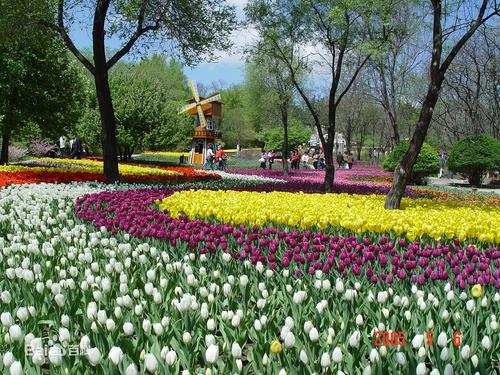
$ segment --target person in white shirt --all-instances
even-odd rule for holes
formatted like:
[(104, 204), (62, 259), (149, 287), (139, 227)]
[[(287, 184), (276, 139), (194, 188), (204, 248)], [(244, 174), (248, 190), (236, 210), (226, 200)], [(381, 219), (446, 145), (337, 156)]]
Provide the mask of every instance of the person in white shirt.
[(303, 168), (306, 169), (308, 168), (309, 156), (307, 153), (304, 153), (302, 156), (302, 158)]
[(211, 170), (215, 169), (214, 168), (214, 154), (212, 146), (210, 146), (207, 151), (206, 161)]
[(66, 149), (66, 142), (67, 140), (65, 136), (63, 134), (59, 139), (60, 146), (60, 150), (61, 158), (63, 158), (65, 157)]

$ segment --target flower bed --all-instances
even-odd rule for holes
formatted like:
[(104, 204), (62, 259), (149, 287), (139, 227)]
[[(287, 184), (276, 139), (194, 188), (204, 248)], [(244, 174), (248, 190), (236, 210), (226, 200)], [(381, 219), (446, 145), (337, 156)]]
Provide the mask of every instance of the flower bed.
[[(0, 266), (5, 276), (1, 283), (2, 364), (9, 373), (126, 373), (189, 374), (210, 373), (295, 374), (298, 368), (307, 373), (421, 373), (432, 370), (448, 374), (494, 373), (495, 357), (500, 350), (496, 311), (500, 300), (500, 254), (496, 247), (466, 245), (458, 242), (414, 242), (377, 235), (357, 237), (343, 233), (301, 231), (285, 227), (255, 228), (171, 217), (154, 208), (154, 201), (174, 192), (174, 188), (109, 191), (105, 189), (138, 189), (134, 186), (94, 185), (84, 183), (63, 185), (39, 184), (0, 189)], [(73, 210), (76, 196), (77, 216), (94, 222), (94, 226), (78, 220)]]
[[(13, 184), (27, 184), (45, 182), (60, 182), (62, 183), (74, 181), (106, 181), (102, 169), (102, 162), (87, 160), (47, 159), (37, 159), (28, 166), (24, 165), (20, 166), (16, 165), (12, 166), (0, 166), (0, 186), (7, 186)], [(218, 175), (213, 173), (201, 173), (193, 168), (185, 167), (152, 168), (125, 164), (119, 166), (122, 179), (129, 182), (171, 182), (204, 181), (217, 180), (222, 178)]]
[(401, 210), (385, 210), (383, 206), (385, 197), (373, 195), (369, 196), (341, 194), (299, 194), (276, 192), (269, 193), (199, 190), (178, 192), (161, 201), (159, 205), (162, 210), (168, 210), (171, 215), (185, 214), (192, 219), (198, 218), (203, 219), (214, 218), (218, 221), (249, 225), (277, 224), (299, 226), (305, 229), (312, 227), (323, 229), (327, 226), (342, 227), (359, 233), (368, 232), (383, 233), (392, 232), (413, 239), (425, 236), (440, 240), (442, 237), (455, 238), (462, 240), (475, 238), (492, 243), (500, 243), (500, 207), (490, 206), (481, 207), (472, 203), (460, 203), (452, 201), (443, 202), (421, 199), (403, 199)]

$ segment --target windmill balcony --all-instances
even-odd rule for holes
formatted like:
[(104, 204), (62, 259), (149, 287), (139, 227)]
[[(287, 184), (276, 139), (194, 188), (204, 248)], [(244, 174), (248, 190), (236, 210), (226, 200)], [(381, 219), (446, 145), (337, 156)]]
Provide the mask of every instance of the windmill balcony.
[(202, 129), (196, 129), (192, 131), (191, 131), (189, 135), (190, 136), (194, 138), (219, 138), (223, 135), (222, 134), (221, 132), (216, 130)]

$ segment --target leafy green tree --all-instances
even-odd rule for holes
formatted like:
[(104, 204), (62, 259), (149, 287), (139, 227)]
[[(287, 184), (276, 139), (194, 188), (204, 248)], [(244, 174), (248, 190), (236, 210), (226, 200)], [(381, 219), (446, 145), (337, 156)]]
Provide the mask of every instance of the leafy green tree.
[[(439, 157), (437, 152), (433, 147), (426, 143), (424, 143), (421, 151), (418, 156), (417, 161), (413, 169), (412, 175), (410, 180), (412, 184), (419, 185), (423, 184), (424, 177), (439, 173)], [(396, 145), (393, 151), (384, 161), (383, 166), (386, 171), (393, 171), (400, 162), (404, 155), (407, 151), (409, 146), (409, 142), (403, 141)]]
[[(135, 150), (140, 149), (160, 150), (171, 149), (178, 145), (186, 142), (187, 136), (192, 129), (192, 121), (188, 116), (177, 116), (177, 110), (187, 95), (184, 84), (187, 79), (182, 71), (182, 66), (173, 59), (166, 60), (156, 55), (148, 59), (144, 59), (138, 64), (122, 63), (118, 65), (111, 71), (109, 79), (115, 112), (117, 129), (118, 152), (122, 160), (130, 159)], [(89, 100), (90, 105), (80, 125), (80, 130), (83, 139), (96, 146), (98, 141), (99, 133), (99, 114), (94, 90)]]
[(222, 100), (224, 104), (223, 109), (223, 116), (220, 129), (222, 133), (222, 140), (226, 146), (235, 147), (238, 143), (247, 147), (252, 146), (256, 138), (256, 132), (254, 126), (251, 122), (246, 114), (247, 106), (246, 98), (248, 94), (248, 90), (246, 84), (240, 84), (238, 85), (234, 85), (221, 91)]
[(456, 143), (451, 150), (448, 161), (448, 166), (451, 171), (462, 173), (468, 177), (469, 183), (473, 186), (480, 186), (483, 176), (486, 172), (500, 169), (500, 141), (486, 134), (479, 134), (466, 137)]
[[(288, 144), (289, 149), (292, 150), (297, 149), (301, 145), (308, 142), (312, 133), (311, 130), (305, 127), (300, 123), (292, 122), (287, 129), (288, 136), (286, 140)], [(264, 130), (260, 138), (262, 139), (265, 144), (265, 148), (268, 150), (282, 150), (285, 141), (284, 134), (284, 127), (276, 127), (274, 128)]]
[[(119, 179), (117, 151), (117, 140), (116, 121), (109, 78), (110, 69), (135, 46), (141, 42), (148, 41), (143, 46), (151, 45), (157, 42), (161, 45), (168, 45), (189, 63), (196, 63), (201, 56), (209, 54), (213, 55), (213, 50), (229, 48), (230, 43), (227, 37), (235, 26), (235, 15), (234, 8), (219, 0), (190, 0), (168, 1), (133, 0), (120, 1), (116, 0), (95, 0), (87, 2), (72, 0), (60, 0), (50, 3), (55, 5), (56, 19), (46, 18), (42, 20), (48, 27), (59, 32), (68, 48), (93, 76), (95, 85), (102, 129), (101, 136), (104, 164), (104, 175), (113, 182)], [(67, 26), (75, 19), (74, 15), (91, 8), (93, 14), (92, 31), (92, 59), (86, 58), (75, 45), (68, 33)], [(111, 37), (115, 37), (123, 41), (123, 45), (110, 57), (106, 56), (106, 40)]]
[[(83, 97), (80, 91), (81, 80), (75, 65), (69, 57), (59, 37), (52, 31), (33, 23), (20, 23), (11, 36), (5, 38), (0, 48), (0, 113), (2, 117), (0, 124), (2, 132), (2, 146), (0, 162), (5, 165), (8, 161), (8, 147), (12, 137), (28, 140), (34, 137), (55, 138), (61, 133), (71, 129), (79, 117)], [(19, 1), (13, 1), (7, 8), (2, 8), (5, 12), (0, 18), (13, 20), (24, 19), (24, 8)], [(13, 26), (1, 21), (0, 26), (0, 35), (9, 34)], [(39, 12), (43, 12), (43, 7), (34, 9)]]
[[(388, 29), (387, 27), (392, 1), (341, 0), (333, 2), (329, 0), (312, 1), (308, 0), (252, 0), (246, 8), (248, 17), (259, 33), (263, 45), (267, 46), (266, 55), (275, 57), (285, 66), (296, 89), (310, 112), (325, 153), (326, 170), (324, 184), (324, 190), (330, 193), (333, 189), (334, 167), (333, 156), (337, 111), (341, 102), (372, 55), (386, 41)], [(314, 60), (311, 55), (303, 53), (303, 45), (317, 45), (323, 53), (319, 60), (327, 66), (331, 81), (328, 97), (328, 119), (326, 124), (321, 123), (319, 108), (315, 106), (313, 98), (299, 78), (299, 72), (310, 71), (319, 64), (318, 59)]]

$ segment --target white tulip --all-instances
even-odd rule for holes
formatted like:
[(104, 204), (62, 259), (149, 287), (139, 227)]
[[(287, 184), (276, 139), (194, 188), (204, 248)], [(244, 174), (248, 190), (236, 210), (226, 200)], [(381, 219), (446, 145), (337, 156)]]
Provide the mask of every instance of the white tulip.
[(215, 330), (215, 320), (213, 319), (208, 319), (207, 323), (206, 326), (207, 324), (207, 328), (210, 332), (211, 331)]
[(287, 317), (286, 317), (285, 321), (285, 325), (291, 330), (292, 330), (294, 326), (294, 322), (292, 318), (289, 316)]
[(358, 326), (362, 326), (364, 322), (363, 316), (360, 314), (358, 314), (355, 321)]
[(210, 345), (215, 345), (215, 337), (212, 335), (210, 334), (205, 336), (205, 343), (207, 347), (212, 346)]
[(248, 277), (247, 275), (244, 275), (240, 276), (240, 285), (241, 287), (245, 287), (248, 283)]
[(241, 358), (242, 352), (242, 350), (240, 346), (237, 342), (233, 342), (232, 344), (231, 351), (232, 356), (236, 359), (237, 359)]
[(475, 311), (475, 301), (470, 299), (466, 303), (466, 307), (467, 311), (472, 312), (474, 309)]
[(177, 353), (173, 350), (172, 350), (168, 352), (165, 357), (165, 362), (166, 360), (167, 365), (172, 366), (177, 360)]
[(435, 369), (433, 369), (430, 373), (430, 375), (440, 375), (440, 374), (439, 370)]
[(15, 325), (10, 326), (8, 331), (9, 331), (10, 338), (13, 342), (17, 341), (21, 341), (23, 337), (21, 329), (19, 325), (15, 324)]
[(18, 361), (16, 361), (12, 363), (9, 368), (9, 374), (12, 375), (23, 375), (23, 371), (22, 364)]
[(138, 372), (137, 368), (135, 364), (131, 364), (126, 368), (125, 373), (125, 375), (137, 375), (138, 373)]
[(205, 353), (205, 359), (206, 357), (207, 362), (212, 364), (216, 363), (219, 356), (219, 349), (217, 345), (213, 345), (212, 343), (207, 349)]
[(379, 361), (380, 359), (380, 357), (378, 351), (376, 349), (372, 349), (370, 352), (369, 356), (370, 362), (374, 363)]
[(425, 356), (426, 355), (426, 351), (425, 347), (420, 347), (418, 351), (418, 357), (421, 358)]
[(314, 342), (318, 341), (319, 337), (319, 333), (317, 329), (314, 326), (309, 332), (309, 336), (310, 340)]
[(491, 331), (496, 331), (498, 329), (498, 325), (497, 321), (491, 321), (490, 324), (490, 328), (493, 330)]
[(471, 361), (475, 369), (478, 366), (479, 360), (477, 356), (478, 355), (474, 355), (471, 357)]
[(344, 291), (344, 286), (343, 281), (339, 278), (337, 278), (336, 281), (335, 290), (336, 288), (337, 293), (343, 293)]
[(335, 347), (335, 348), (332, 353), (332, 361), (336, 363), (341, 363), (343, 358), (343, 356), (342, 351), (340, 347)]
[(403, 366), (407, 365), (405, 364), (407, 363), (405, 354), (402, 352), (396, 352), (396, 360), (399, 365)]
[(90, 348), (87, 353), (87, 356), (89, 361), (92, 366), (95, 366), (100, 363), (101, 359), (101, 354), (98, 348)]
[(279, 375), (287, 375), (287, 374), (286, 370), (282, 368), (282, 370), (281, 368), (278, 374)]
[(442, 313), (441, 316), (444, 321), (448, 321), (450, 316), (449, 312), (445, 309)]
[(462, 359), (467, 360), (469, 358), (470, 354), (470, 349), (469, 345), (464, 345), (466, 346), (463, 346), (460, 353), (461, 353), (461, 355)]
[(385, 291), (381, 291), (377, 293), (377, 299), (378, 303), (382, 304), (386, 302), (388, 297), (388, 292)]
[(16, 313), (17, 318), (22, 322), (28, 319), (29, 315), (28, 309), (24, 307), (19, 307)]
[(15, 360), (12, 352), (9, 351), (4, 354), (2, 360), (3, 364), (6, 368), (10, 367), (12, 363), (14, 363)]
[(110, 349), (110, 350), (108, 357), (114, 365), (117, 365), (122, 361), (123, 357), (123, 352), (121, 348), (114, 346)]
[(262, 360), (262, 364), (265, 366), (267, 366), (269, 359), (267, 354), (265, 353), (263, 356)]
[(427, 371), (425, 363), (419, 363), (416, 368), (416, 375), (425, 375)]
[(353, 332), (349, 339), (349, 344), (351, 347), (358, 348), (360, 343), (361, 336), (360, 331), (357, 331), (357, 330)]
[(70, 339), (70, 333), (68, 329), (64, 327), (60, 327), (59, 330), (59, 341), (62, 342), (69, 341)]
[(307, 364), (308, 362), (308, 357), (305, 351), (303, 350), (301, 350), (299, 356), (300, 359), (303, 364)]
[(322, 367), (325, 368), (329, 367), (330, 363), (330, 357), (328, 353), (323, 353), (321, 357), (321, 358), (320, 362)]
[(295, 337), (293, 333), (292, 332), (288, 332), (284, 340), (284, 344), (285, 348), (290, 348), (294, 347), (295, 343)]
[(412, 343), (412, 345), (414, 349), (420, 348), (423, 344), (424, 340), (424, 336), (420, 334), (418, 334), (413, 338)]
[(387, 353), (387, 348), (386, 346), (383, 346), (379, 347), (379, 353), (381, 357), (386, 357)]
[(437, 345), (441, 347), (442, 348), (446, 346), (447, 344), (447, 337), (445, 332), (441, 332), (438, 337), (437, 341)]
[(449, 348), (445, 347), (441, 350), (440, 357), (442, 361), (447, 361), (448, 357), (448, 349)]
[(306, 334), (310, 334), (309, 333), (314, 326), (313, 325), (311, 321), (306, 321), (304, 324), (304, 330)]
[(133, 324), (129, 322), (125, 322), (123, 325), (123, 330), (125, 334), (125, 335), (129, 336), (133, 335), (134, 331), (134, 329)]
[(8, 328), (13, 325), (13, 320), (12, 316), (10, 312), (2, 312), (0, 316), (0, 320), (3, 326), (7, 328)]
[(262, 325), (260, 321), (261, 320), (255, 320), (254, 323), (254, 329), (257, 331), (261, 331), (262, 327)]
[(453, 375), (454, 373), (454, 371), (452, 365), (448, 363), (449, 364), (446, 364), (444, 371), (444, 375)]
[(49, 361), (52, 365), (56, 366), (60, 366), (62, 363), (62, 351), (60, 346), (56, 345), (49, 348), (48, 355)]
[(151, 373), (153, 373), (157, 371), (158, 367), (158, 362), (156, 358), (153, 354), (149, 353), (146, 353), (144, 357), (144, 361), (146, 369)]
[(482, 347), (486, 350), (489, 350), (491, 347), (491, 341), (489, 337), (490, 336), (484, 336), (481, 341), (481, 343)]

